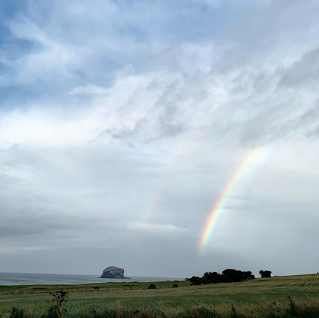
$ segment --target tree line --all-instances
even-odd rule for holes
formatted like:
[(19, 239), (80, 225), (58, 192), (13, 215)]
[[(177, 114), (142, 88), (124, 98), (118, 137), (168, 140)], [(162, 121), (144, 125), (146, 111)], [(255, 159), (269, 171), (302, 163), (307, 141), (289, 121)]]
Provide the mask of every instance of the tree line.
[[(190, 281), (191, 286), (192, 285), (211, 284), (222, 283), (235, 282), (239, 282), (248, 280), (255, 279), (255, 277), (252, 273), (251, 271), (244, 271), (232, 269), (225, 269), (221, 274), (217, 272), (205, 272), (202, 277), (194, 276), (190, 278), (186, 278), (185, 280)], [(260, 270), (259, 272), (262, 278), (264, 278), (271, 277), (271, 271), (267, 270)]]

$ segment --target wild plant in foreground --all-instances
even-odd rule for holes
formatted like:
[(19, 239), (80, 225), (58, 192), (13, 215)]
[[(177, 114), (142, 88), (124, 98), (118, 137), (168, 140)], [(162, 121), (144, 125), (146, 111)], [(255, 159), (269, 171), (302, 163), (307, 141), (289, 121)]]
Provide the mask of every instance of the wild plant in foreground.
[(58, 291), (54, 293), (51, 294), (52, 298), (52, 303), (50, 309), (49, 307), (48, 317), (51, 318), (62, 318), (66, 317), (66, 311), (65, 304), (67, 303), (69, 294), (68, 292), (61, 290), (63, 291)]

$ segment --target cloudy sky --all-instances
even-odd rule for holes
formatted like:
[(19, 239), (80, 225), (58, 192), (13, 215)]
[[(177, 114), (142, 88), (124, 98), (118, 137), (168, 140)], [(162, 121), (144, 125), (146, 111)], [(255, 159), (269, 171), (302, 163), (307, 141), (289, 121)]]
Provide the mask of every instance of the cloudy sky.
[[(100, 274), (105, 267), (112, 265), (123, 267), (127, 275), (185, 277), (231, 268), (250, 270), (257, 274), (260, 269), (269, 269), (276, 275), (318, 272), (319, 208), (319, 81), (318, 0), (153, 0), (77, 0), (61, 1), (12, 0), (1, 3), (0, 20), (0, 272)], [(217, 204), (219, 217), (205, 243), (201, 244), (205, 227)]]

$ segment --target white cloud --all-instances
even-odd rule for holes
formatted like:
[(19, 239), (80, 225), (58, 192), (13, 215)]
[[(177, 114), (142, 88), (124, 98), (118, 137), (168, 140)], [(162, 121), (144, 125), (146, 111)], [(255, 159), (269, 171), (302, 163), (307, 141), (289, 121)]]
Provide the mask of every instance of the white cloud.
[[(0, 122), (0, 185), (4, 189), (0, 195), (1, 213), (1, 235), (12, 251), (35, 254), (48, 249), (53, 256), (65, 247), (86, 252), (97, 249), (104, 255), (123, 260), (125, 255), (133, 255), (130, 261), (135, 264), (156, 259), (160, 251), (169, 261), (177, 255), (179, 265), (187, 264), (187, 270), (199, 268), (196, 264), (198, 241), (210, 211), (246, 155), (255, 147), (275, 146), (272, 155), (249, 177), (245, 175), (225, 204), (225, 210), (213, 235), (202, 263), (207, 264), (221, 255), (220, 267), (232, 261), (258, 268), (261, 261), (251, 258), (254, 250), (267, 241), (267, 233), (276, 230), (263, 259), (282, 259), (281, 250), (290, 251), (297, 241), (305, 242), (317, 219), (317, 185), (316, 160), (319, 150), (317, 143), (319, 127), (317, 82), (318, 78), (316, 33), (318, 21), (312, 14), (305, 19), (298, 13), (315, 11), (316, 3), (278, 1), (267, 5), (247, 7), (243, 16), (210, 34), (209, 28), (204, 36), (192, 40), (167, 21), (175, 15), (161, 2), (152, 5), (136, 2), (130, 11), (107, 1), (78, 5), (72, 2), (56, 2), (45, 22), (41, 20), (37, 10), (46, 10), (49, 4), (42, 4), (18, 15), (10, 24), (13, 39), (29, 39), (36, 47), (15, 59), (1, 59), (16, 72), (2, 74), (2, 85), (17, 84), (27, 91), (31, 85), (46, 84), (41, 100), (22, 91), (23, 99), (2, 111)], [(184, 8), (188, 16), (197, 12), (196, 1)], [(223, 2), (202, 1), (213, 5), (223, 9)], [(1, 246), (0, 253), (8, 254), (8, 248)], [(287, 252), (285, 262), (294, 258)], [(285, 270), (277, 264), (278, 274)], [(276, 248), (276, 240), (280, 240), (280, 250)], [(60, 84), (64, 89), (55, 91)], [(296, 23), (293, 31), (288, 27)], [(299, 214), (302, 206), (304, 218)], [(318, 263), (314, 260), (308, 268)]]
[(144, 232), (149, 234), (147, 235), (156, 235), (165, 236), (166, 239), (171, 239), (173, 235), (174, 236), (181, 236), (189, 234), (189, 230), (187, 229), (180, 228), (176, 226), (167, 224), (161, 224), (139, 223), (132, 223), (127, 227), (130, 229), (136, 230), (140, 232)]
[(44, 111), (35, 108), (26, 112), (16, 111), (3, 117), (0, 123), (0, 141), (2, 145), (19, 144), (23, 144), (31, 146), (49, 147), (60, 146), (67, 146), (71, 145), (75, 146), (92, 140), (99, 133), (94, 131), (97, 127), (93, 118), (89, 118), (82, 114), (81, 118), (75, 118), (67, 119), (61, 114), (57, 114), (51, 111)]
[(197, 4), (202, 3), (210, 5), (214, 7), (219, 7), (225, 3), (225, 0), (190, 0), (193, 2)]
[(102, 87), (95, 86), (95, 85), (90, 84), (84, 87), (77, 87), (73, 89), (69, 92), (69, 94), (74, 95), (89, 94), (100, 95), (104, 95), (108, 94), (108, 90)]

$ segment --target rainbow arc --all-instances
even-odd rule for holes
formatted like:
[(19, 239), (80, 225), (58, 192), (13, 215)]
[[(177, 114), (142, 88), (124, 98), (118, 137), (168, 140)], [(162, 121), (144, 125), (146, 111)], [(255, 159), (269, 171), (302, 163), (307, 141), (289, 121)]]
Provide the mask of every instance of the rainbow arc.
[(255, 149), (248, 154), (232, 176), (224, 188), (210, 213), (207, 221), (201, 235), (199, 248), (201, 252), (205, 247), (210, 239), (213, 232), (217, 224), (220, 217), (225, 209), (225, 206), (239, 180), (243, 178), (250, 170), (263, 160), (266, 153), (265, 149)]

